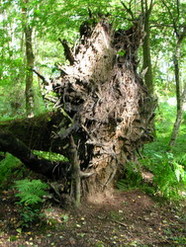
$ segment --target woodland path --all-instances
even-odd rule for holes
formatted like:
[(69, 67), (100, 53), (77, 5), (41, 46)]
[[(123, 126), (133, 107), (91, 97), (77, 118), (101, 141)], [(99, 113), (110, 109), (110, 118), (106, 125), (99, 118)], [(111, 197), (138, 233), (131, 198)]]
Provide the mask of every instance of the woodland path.
[(96, 195), (96, 198), (92, 198), (92, 202), (84, 204), (80, 209), (76, 210), (69, 209), (65, 210), (56, 206), (46, 205), (45, 213), (47, 217), (47, 224), (43, 226), (37, 225), (25, 232), (20, 232), (19, 223), (18, 221), (19, 217), (10, 192), (4, 191), (0, 203), (0, 247), (26, 247), (31, 246), (38, 247), (47, 247), (51, 246), (58, 247), (68, 246), (85, 247), (107, 247), (112, 246), (123, 247), (127, 246), (148, 247), (164, 247), (168, 246), (173, 247), (182, 247), (186, 246), (186, 206), (180, 210), (154, 201), (151, 197), (137, 190), (123, 192), (115, 192), (114, 197), (102, 198)]

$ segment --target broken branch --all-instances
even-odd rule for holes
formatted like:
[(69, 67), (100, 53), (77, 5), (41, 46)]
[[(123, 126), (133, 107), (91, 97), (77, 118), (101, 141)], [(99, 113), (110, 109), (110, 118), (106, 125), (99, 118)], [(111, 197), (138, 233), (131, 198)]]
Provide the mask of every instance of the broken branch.
[(59, 38), (60, 43), (63, 45), (64, 49), (64, 53), (66, 58), (70, 63), (70, 65), (73, 65), (75, 61), (74, 57), (70, 48), (68, 45), (67, 41), (65, 40), (66, 39), (62, 40)]
[(34, 69), (33, 68), (33, 72), (42, 80), (44, 85), (49, 85), (50, 82), (43, 76), (37, 71)]

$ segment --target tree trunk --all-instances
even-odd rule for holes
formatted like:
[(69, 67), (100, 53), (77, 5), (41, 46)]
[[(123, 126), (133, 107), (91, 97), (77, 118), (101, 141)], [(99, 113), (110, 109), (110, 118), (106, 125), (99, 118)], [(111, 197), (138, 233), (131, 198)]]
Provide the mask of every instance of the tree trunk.
[(15, 137), (21, 140), (29, 149), (36, 150), (49, 151), (53, 152), (60, 153), (66, 156), (66, 149), (62, 149), (67, 144), (65, 140), (63, 141), (55, 136), (56, 126), (60, 125), (60, 123), (64, 117), (63, 116), (59, 111), (56, 112), (52, 112), (46, 113), (42, 115), (36, 116), (30, 119), (27, 118), (23, 119), (18, 119), (7, 121), (0, 121), (0, 133), (2, 132), (13, 133)]
[(32, 28), (28, 23), (27, 17), (28, 13), (26, 12), (28, 12), (27, 8), (28, 0), (24, 0), (24, 4), (25, 4), (24, 8), (22, 8), (23, 18), (23, 23), (25, 39), (26, 55), (26, 85), (25, 89), (26, 107), (26, 112), (28, 117), (33, 117), (34, 115), (34, 102), (33, 83), (33, 75), (34, 61), (34, 57), (32, 45)]
[(186, 82), (184, 82), (184, 85), (183, 90), (181, 89), (180, 70), (180, 61), (181, 47), (186, 36), (186, 26), (185, 22), (183, 26), (181, 25), (177, 22), (180, 18), (180, 1), (176, 1), (176, 13), (173, 14), (172, 10), (171, 12), (171, 5), (167, 5), (167, 1), (162, 0), (163, 5), (165, 6), (168, 12), (168, 13), (173, 25), (174, 33), (176, 39), (175, 48), (173, 56), (174, 68), (174, 72), (176, 85), (176, 89), (177, 109), (176, 118), (171, 135), (170, 141), (169, 143), (169, 147), (175, 146), (175, 142), (178, 135), (183, 113), (183, 104), (186, 98)]
[(173, 128), (171, 135), (170, 141), (169, 143), (169, 147), (173, 147), (175, 144), (177, 137), (178, 136), (181, 123), (182, 119), (183, 111), (183, 109), (179, 109), (181, 110), (177, 111), (176, 118)]
[(171, 137), (169, 143), (169, 147), (173, 147), (175, 144), (177, 137), (178, 136), (181, 123), (182, 119), (183, 111), (183, 105), (186, 98), (186, 84), (185, 82), (183, 92), (181, 92), (180, 83), (181, 85), (180, 80), (179, 63), (179, 59), (178, 61), (180, 50), (179, 52), (180, 48), (179, 45), (177, 45), (174, 57), (174, 68), (176, 87), (176, 91), (177, 107), (176, 118), (171, 135)]
[[(149, 19), (151, 14), (153, 3), (153, 1), (151, 1), (151, 6), (148, 8), (147, 0), (145, 0), (145, 8), (142, 8), (142, 10), (144, 18), (144, 29), (145, 35), (142, 47), (143, 49), (143, 71), (145, 71), (144, 80), (145, 78), (145, 83), (150, 93), (153, 95), (154, 91), (153, 79), (152, 68), (151, 58), (150, 45), (150, 26)], [(143, 0), (142, 1), (142, 6), (143, 4)]]
[(33, 75), (34, 61), (34, 57), (32, 47), (32, 28), (28, 27), (25, 30), (26, 51), (27, 68), (26, 69), (26, 86), (25, 90), (26, 102), (26, 108), (27, 116), (29, 117), (33, 117), (34, 115), (34, 111), (33, 113), (34, 107), (34, 102), (33, 83)]
[(180, 73), (180, 68), (179, 61), (180, 57), (181, 49), (182, 42), (186, 35), (186, 26), (181, 34), (177, 36), (177, 42), (174, 55), (174, 60), (173, 58), (174, 64), (174, 70), (176, 86), (176, 91), (177, 107), (176, 118), (171, 135), (170, 141), (169, 143), (169, 147), (173, 147), (175, 144), (179, 131), (182, 119), (183, 111), (183, 105), (186, 98), (186, 83), (184, 83), (183, 91), (181, 88)]
[(70, 163), (61, 161), (59, 162), (51, 161), (44, 159), (40, 158), (36, 155), (34, 155), (30, 149), (21, 141), (15, 137), (15, 136), (8, 132), (2, 132), (1, 130), (0, 135), (0, 150), (4, 152), (8, 152), (21, 160), (28, 168), (37, 173), (39, 173), (49, 178), (57, 180), (70, 176)]

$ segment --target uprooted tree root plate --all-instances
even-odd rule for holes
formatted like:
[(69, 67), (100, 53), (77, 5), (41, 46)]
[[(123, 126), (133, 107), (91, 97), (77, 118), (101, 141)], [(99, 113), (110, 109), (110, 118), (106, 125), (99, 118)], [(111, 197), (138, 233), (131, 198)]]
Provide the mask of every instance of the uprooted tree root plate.
[[(87, 23), (83, 23), (80, 29), (80, 39), (78, 44), (73, 48), (73, 52), (64, 40), (62, 42), (66, 57), (71, 64), (66, 66), (58, 65), (61, 75), (50, 82), (53, 89), (57, 96), (56, 108), (61, 109), (63, 116), (54, 131), (53, 126), (50, 126), (51, 132), (47, 129), (50, 145), (48, 149), (58, 145), (58, 152), (64, 153), (70, 161), (71, 165), (66, 162), (62, 162), (58, 164), (43, 160), (32, 154), (30, 149), (32, 141), (28, 140), (29, 149), (19, 140), (6, 133), (0, 133), (0, 148), (2, 151), (9, 152), (20, 159), (29, 168), (48, 177), (55, 179), (62, 177), (70, 177), (71, 183), (70, 191), (78, 205), (81, 197), (84, 198), (89, 194), (93, 194), (103, 192), (112, 187), (117, 178), (122, 172), (123, 165), (130, 161), (135, 161), (136, 153), (143, 145), (143, 144), (152, 140), (152, 134), (151, 130), (155, 104), (152, 97), (143, 82), (142, 78), (137, 72), (137, 67), (138, 63), (136, 58), (137, 50), (144, 36), (142, 19), (135, 20), (132, 27), (127, 30), (114, 30), (106, 20), (103, 20), (98, 23), (93, 22)], [(38, 139), (30, 135), (30, 139)]]

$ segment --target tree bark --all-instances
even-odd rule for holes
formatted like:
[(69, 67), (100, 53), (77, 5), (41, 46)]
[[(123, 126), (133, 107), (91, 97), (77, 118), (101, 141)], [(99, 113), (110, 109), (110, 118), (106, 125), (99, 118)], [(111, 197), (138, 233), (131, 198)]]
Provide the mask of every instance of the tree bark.
[(71, 178), (72, 176), (71, 183), (71, 197), (74, 198), (75, 202), (75, 206), (79, 208), (81, 196), (81, 185), (80, 168), (80, 163), (77, 151), (77, 146), (75, 144), (74, 139), (71, 135), (70, 137), (71, 151), (71, 157), (72, 171)]
[(8, 121), (4, 121), (0, 122), (1, 131), (7, 132), (9, 133), (13, 133), (15, 137), (21, 140), (28, 148), (32, 150), (36, 150), (49, 151), (62, 154), (65, 156), (70, 156), (66, 148), (67, 142), (65, 139), (63, 140), (56, 136), (55, 132), (57, 131), (57, 128), (63, 120), (64, 118), (63, 114), (58, 111), (56, 112), (52, 112), (46, 113), (42, 115), (36, 116), (30, 119), (26, 118), (22, 119), (17, 119)]
[(33, 75), (34, 61), (34, 57), (32, 47), (32, 28), (28, 27), (25, 30), (26, 51), (27, 68), (26, 73), (26, 86), (25, 90), (26, 102), (26, 108), (27, 116), (32, 117), (34, 116), (34, 102), (33, 83)]

